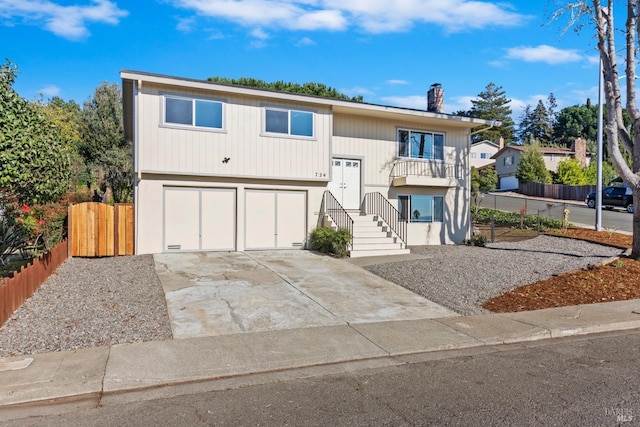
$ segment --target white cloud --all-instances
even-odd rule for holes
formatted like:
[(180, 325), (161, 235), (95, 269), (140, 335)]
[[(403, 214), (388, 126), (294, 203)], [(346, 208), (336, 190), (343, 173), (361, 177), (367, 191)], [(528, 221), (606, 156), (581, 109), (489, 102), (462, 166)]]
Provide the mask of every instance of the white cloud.
[(296, 30), (318, 30), (341, 31), (351, 27), (355, 27), (370, 33), (400, 32), (409, 30), (413, 25), (436, 25), (441, 27), (447, 32), (456, 32), (493, 27), (515, 27), (523, 24), (529, 17), (513, 11), (505, 4), (474, 0), (405, 0), (396, 2), (385, 0), (172, 0), (177, 7), (193, 11), (200, 15), (231, 21), (247, 27), (255, 26)]
[(389, 80), (388, 80), (384, 83), (391, 85), (405, 85), (409, 84), (409, 82), (405, 80), (397, 79), (391, 79)]
[(382, 97), (381, 100), (385, 103), (389, 105), (407, 108), (422, 109), (426, 110), (427, 106), (427, 96), (413, 95), (411, 96), (404, 96), (406, 97), (398, 96)]
[(341, 89), (339, 91), (349, 96), (355, 96), (362, 95), (363, 97), (372, 96), (374, 95), (374, 92), (366, 88), (362, 87), (355, 87), (351, 88)]
[(38, 93), (43, 95), (45, 98), (57, 96), (60, 96), (61, 92), (61, 90), (58, 86), (54, 85), (48, 85), (38, 90)]
[(195, 20), (194, 18), (179, 18), (176, 27), (177, 30), (183, 32), (187, 32), (187, 33), (192, 31), (194, 26)]
[(21, 20), (27, 23), (39, 25), (59, 36), (69, 39), (79, 39), (89, 36), (87, 24), (95, 22), (117, 25), (120, 19), (127, 16), (128, 12), (119, 8), (115, 3), (108, 0), (92, 0), (90, 5), (80, 6), (63, 6), (49, 0), (0, 0), (0, 17), (10, 25), (14, 24), (13, 20)]
[(574, 49), (560, 49), (547, 45), (541, 45), (537, 46), (521, 46), (507, 49), (507, 54), (505, 58), (522, 60), (526, 62), (543, 62), (552, 65), (575, 62), (582, 61), (587, 61), (586, 57), (578, 53), (578, 51)]
[(266, 32), (259, 28), (257, 29), (255, 29), (250, 32), (251, 36), (257, 39), (261, 40), (265, 40), (271, 37), (266, 33)]
[(298, 47), (307, 46), (311, 46), (316, 44), (313, 40), (307, 37), (304, 37), (298, 41), (298, 42), (294, 45)]
[(459, 111), (467, 111), (471, 109), (472, 105), (471, 100), (477, 99), (477, 96), (453, 96), (449, 98), (445, 97), (445, 111), (451, 113)]

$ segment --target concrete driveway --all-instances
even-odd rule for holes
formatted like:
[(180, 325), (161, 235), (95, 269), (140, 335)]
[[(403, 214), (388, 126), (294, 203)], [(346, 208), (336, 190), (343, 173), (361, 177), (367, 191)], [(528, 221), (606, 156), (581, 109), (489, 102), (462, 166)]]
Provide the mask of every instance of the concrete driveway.
[(400, 320), (409, 320), (448, 317), (458, 314), (379, 277), (351, 263), (308, 251), (261, 251), (224, 253), (212, 252), (161, 254), (154, 255), (156, 270), (164, 289), (174, 338), (179, 339), (260, 331)]

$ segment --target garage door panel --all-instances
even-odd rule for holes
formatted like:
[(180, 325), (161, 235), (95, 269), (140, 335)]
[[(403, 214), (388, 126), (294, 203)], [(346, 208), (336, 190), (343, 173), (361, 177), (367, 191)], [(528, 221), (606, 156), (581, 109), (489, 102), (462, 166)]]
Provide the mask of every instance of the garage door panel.
[(276, 219), (276, 193), (272, 191), (247, 191), (245, 194), (245, 247), (248, 249), (270, 249), (275, 247)]
[(201, 227), (202, 231), (201, 240), (201, 250), (235, 250), (235, 234), (236, 236), (235, 223), (236, 214), (235, 205), (235, 190), (213, 189), (211, 190), (202, 190), (201, 195), (201, 206), (202, 218)]
[(504, 177), (500, 178), (500, 189), (517, 189), (519, 185), (518, 184), (518, 179), (514, 176), (507, 176), (509, 177)]
[(195, 250), (199, 249), (199, 192), (195, 190), (183, 189), (165, 189), (164, 224), (164, 230), (165, 250)]
[(306, 228), (306, 221), (305, 214), (306, 200), (305, 193), (301, 192), (281, 192), (277, 194), (277, 235), (276, 242), (277, 248), (301, 248), (305, 240)]

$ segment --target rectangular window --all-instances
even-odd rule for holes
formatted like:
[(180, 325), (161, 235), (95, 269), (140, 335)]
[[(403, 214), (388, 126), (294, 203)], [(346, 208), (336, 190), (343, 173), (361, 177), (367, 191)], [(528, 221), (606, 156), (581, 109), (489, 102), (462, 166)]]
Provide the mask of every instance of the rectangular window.
[(504, 164), (505, 166), (509, 166), (513, 164), (514, 157), (512, 156), (506, 156), (504, 159)]
[(285, 109), (265, 108), (265, 133), (274, 133), (305, 137), (314, 137), (314, 114), (311, 112)]
[(410, 195), (400, 195), (398, 198), (398, 209), (401, 216), (401, 220), (409, 219), (409, 222), (443, 222), (444, 212), (444, 200), (442, 196)]
[(490, 157), (490, 153), (481, 153), (481, 159), (489, 159)]
[(433, 160), (444, 160), (444, 135), (430, 132), (415, 131), (400, 129), (398, 132), (398, 156), (403, 157)]
[(215, 129), (223, 129), (223, 102), (182, 97), (165, 96), (165, 111), (164, 123), (174, 125), (179, 125)]
[(477, 157), (476, 153), (474, 152), (471, 153), (471, 158), (474, 159)]

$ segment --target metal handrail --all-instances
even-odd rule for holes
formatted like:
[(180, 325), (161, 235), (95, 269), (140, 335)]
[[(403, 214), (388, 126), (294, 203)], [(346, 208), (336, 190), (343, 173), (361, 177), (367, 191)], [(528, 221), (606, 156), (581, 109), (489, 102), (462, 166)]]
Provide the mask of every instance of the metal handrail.
[(343, 228), (349, 230), (351, 248), (353, 245), (353, 237), (354, 221), (329, 190), (325, 190), (324, 194), (321, 212), (329, 216), (337, 226), (339, 228)]
[(400, 212), (379, 192), (365, 194), (362, 206), (364, 207), (365, 214), (375, 214), (380, 216), (390, 228), (402, 241), (406, 247), (407, 236), (407, 225), (408, 219), (404, 218)]
[(411, 160), (404, 160), (394, 163), (389, 177), (394, 178), (409, 176), (422, 176), (432, 178), (445, 178), (464, 179), (464, 169), (461, 164), (453, 163), (445, 163), (441, 161)]

